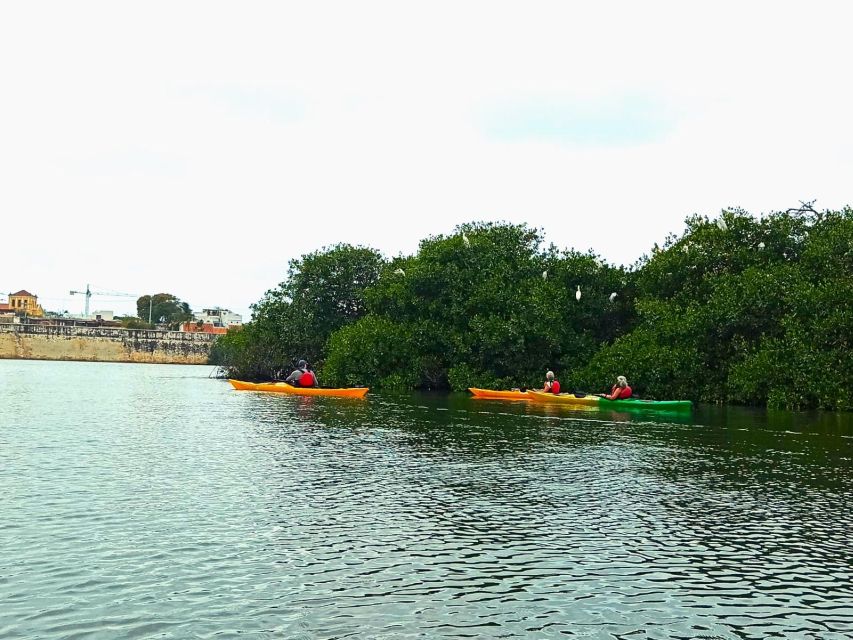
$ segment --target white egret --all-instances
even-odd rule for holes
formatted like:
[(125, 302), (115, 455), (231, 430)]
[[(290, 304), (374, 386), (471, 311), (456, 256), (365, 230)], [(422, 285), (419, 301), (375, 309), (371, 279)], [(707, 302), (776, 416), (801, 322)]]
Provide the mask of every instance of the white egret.
[(548, 274), (547, 270), (546, 270), (542, 272), (542, 276), (543, 280), (546, 280), (548, 275)]
[(760, 242), (758, 245), (759, 250), (760, 249), (764, 249), (765, 248), (765, 244), (764, 242)]
[(405, 276), (405, 271), (401, 268), (397, 268), (394, 273), (400, 275)]
[(616, 292), (612, 292), (609, 297), (609, 301), (612, 303), (615, 299), (617, 297), (617, 293)]
[(727, 231), (727, 225), (723, 217), (721, 215), (720, 218), (718, 218), (716, 223), (719, 229), (723, 231)]
[(471, 246), (470, 245), (470, 241), (464, 231), (463, 230), (462, 235), (463, 242), (466, 248)]
[(581, 293), (580, 287), (578, 284), (577, 289), (575, 296), (577, 301), (580, 301), (581, 299), (582, 294)]

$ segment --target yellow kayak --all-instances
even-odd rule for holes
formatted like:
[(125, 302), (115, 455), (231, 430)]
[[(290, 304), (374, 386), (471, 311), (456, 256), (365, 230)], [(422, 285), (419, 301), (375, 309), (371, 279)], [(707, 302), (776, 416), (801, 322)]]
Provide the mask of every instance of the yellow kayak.
[(566, 404), (589, 406), (599, 406), (601, 398), (597, 396), (592, 396), (588, 395), (583, 397), (578, 397), (573, 394), (558, 394), (546, 393), (539, 391), (528, 391), (529, 396), (535, 401), (546, 402), (556, 402)]
[(523, 400), (529, 400), (530, 396), (526, 392), (510, 390), (493, 390), (474, 388), (467, 389), (472, 393), (475, 398), (488, 399), (500, 399)]
[(284, 382), (260, 383), (254, 383), (230, 379), (229, 382), (236, 390), (243, 390), (271, 392), (305, 396), (329, 396), (338, 397), (361, 398), (368, 392), (369, 387), (351, 388), (327, 388), (305, 387), (295, 387)]

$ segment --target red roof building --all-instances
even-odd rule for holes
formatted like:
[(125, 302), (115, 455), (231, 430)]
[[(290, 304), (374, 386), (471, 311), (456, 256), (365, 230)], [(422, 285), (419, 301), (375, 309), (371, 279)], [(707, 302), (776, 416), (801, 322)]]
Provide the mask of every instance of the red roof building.
[(218, 334), (227, 334), (227, 327), (217, 327), (210, 323), (185, 322), (180, 325), (180, 331), (184, 332)]

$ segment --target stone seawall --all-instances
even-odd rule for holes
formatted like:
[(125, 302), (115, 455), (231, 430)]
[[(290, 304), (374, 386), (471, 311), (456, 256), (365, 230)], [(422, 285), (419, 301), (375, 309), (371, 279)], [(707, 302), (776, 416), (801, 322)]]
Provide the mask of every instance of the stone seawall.
[(171, 331), (130, 329), (111, 327), (82, 327), (0, 324), (0, 359), (22, 359), (157, 363), (166, 364), (206, 364), (213, 343), (218, 336), (208, 334)]

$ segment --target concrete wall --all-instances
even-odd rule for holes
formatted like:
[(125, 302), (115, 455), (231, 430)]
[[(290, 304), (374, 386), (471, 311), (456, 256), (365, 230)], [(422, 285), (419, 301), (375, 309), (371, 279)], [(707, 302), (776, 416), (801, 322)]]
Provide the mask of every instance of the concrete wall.
[(129, 329), (110, 327), (72, 327), (25, 325), (0, 325), (0, 358), (121, 362), (137, 362), (175, 364), (205, 364), (217, 335), (168, 331)]

